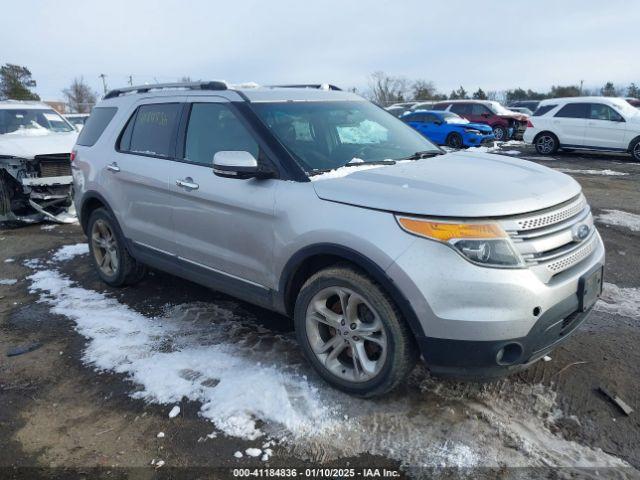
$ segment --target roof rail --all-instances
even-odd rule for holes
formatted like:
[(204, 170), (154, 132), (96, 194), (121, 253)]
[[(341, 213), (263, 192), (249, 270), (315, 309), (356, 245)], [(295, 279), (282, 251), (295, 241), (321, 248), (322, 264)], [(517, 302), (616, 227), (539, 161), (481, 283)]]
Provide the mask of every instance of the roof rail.
[(324, 83), (326, 84), (298, 84), (276, 85), (271, 85), (270, 88), (306, 88), (324, 90), (332, 90), (341, 91), (342, 89), (334, 85)]
[(104, 99), (108, 99), (117, 97), (125, 93), (131, 92), (142, 93), (146, 93), (152, 90), (179, 88), (195, 90), (227, 90), (228, 87), (225, 81), (210, 81), (208, 82), (189, 82), (167, 83), (162, 83), (142, 85), (115, 89), (108, 92), (104, 97)]

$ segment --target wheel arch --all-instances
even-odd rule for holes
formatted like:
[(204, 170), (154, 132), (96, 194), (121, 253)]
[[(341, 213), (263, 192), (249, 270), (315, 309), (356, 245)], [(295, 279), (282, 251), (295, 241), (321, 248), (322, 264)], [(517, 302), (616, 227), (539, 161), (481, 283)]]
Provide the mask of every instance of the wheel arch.
[(80, 203), (80, 207), (78, 210), (79, 221), (84, 233), (87, 233), (88, 222), (92, 212), (98, 208), (106, 208), (113, 216), (113, 212), (105, 198), (100, 193), (93, 191), (84, 193)]
[(630, 140), (628, 150), (629, 153), (633, 153), (633, 149), (636, 143), (640, 143), (640, 135), (639, 135), (635, 137)]
[(346, 262), (361, 270), (379, 284), (395, 303), (411, 330), (415, 338), (425, 337), (424, 332), (415, 312), (409, 301), (398, 287), (386, 273), (384, 269), (369, 258), (351, 248), (336, 244), (325, 243), (305, 247), (292, 256), (285, 266), (280, 277), (278, 292), (279, 296), (278, 300), (279, 306), (288, 316), (292, 316), (298, 292), (304, 283), (311, 275), (324, 268), (337, 263)]

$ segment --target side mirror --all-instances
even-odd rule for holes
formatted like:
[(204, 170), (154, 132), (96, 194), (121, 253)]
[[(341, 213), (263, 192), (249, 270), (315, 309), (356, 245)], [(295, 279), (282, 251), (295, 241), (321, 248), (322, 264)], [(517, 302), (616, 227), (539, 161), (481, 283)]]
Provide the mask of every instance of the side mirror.
[(435, 123), (435, 124), (439, 126), (443, 124), (443, 121), (439, 120), (437, 120), (433, 122)]
[(218, 151), (213, 158), (213, 172), (219, 177), (243, 179), (258, 177), (256, 178), (265, 178), (273, 176), (273, 172), (270, 170), (261, 169), (257, 160), (252, 154), (246, 151)]

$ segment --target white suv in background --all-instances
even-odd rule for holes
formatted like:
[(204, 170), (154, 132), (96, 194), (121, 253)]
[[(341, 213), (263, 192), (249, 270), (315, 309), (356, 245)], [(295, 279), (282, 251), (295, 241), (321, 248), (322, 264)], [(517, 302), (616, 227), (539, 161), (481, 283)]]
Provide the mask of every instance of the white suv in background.
[(543, 100), (530, 120), (524, 135), (524, 142), (533, 143), (538, 153), (546, 155), (555, 153), (559, 149), (570, 150), (577, 149), (618, 152), (629, 152), (635, 160), (640, 161), (640, 111), (621, 98), (601, 97), (575, 97)]

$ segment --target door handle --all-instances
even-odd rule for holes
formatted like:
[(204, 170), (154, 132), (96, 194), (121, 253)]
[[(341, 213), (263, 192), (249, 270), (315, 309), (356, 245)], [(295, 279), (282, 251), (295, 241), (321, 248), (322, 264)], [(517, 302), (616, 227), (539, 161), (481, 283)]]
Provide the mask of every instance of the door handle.
[(196, 190), (199, 188), (199, 184), (195, 183), (192, 178), (188, 177), (186, 179), (182, 179), (176, 180), (176, 185), (182, 188), (189, 190)]
[(121, 170), (119, 166), (118, 166), (116, 162), (112, 162), (114, 163), (108, 164), (106, 168), (111, 171), (115, 173), (120, 172)]

